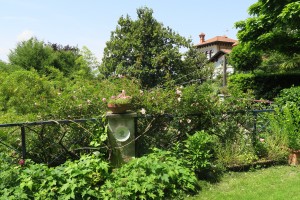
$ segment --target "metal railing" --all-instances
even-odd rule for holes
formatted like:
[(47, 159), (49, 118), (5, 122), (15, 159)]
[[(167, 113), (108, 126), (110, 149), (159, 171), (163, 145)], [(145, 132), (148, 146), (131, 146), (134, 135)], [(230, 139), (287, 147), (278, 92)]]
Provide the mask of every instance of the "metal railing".
[[(41, 162), (50, 165), (57, 165), (62, 163), (69, 158), (78, 158), (82, 152), (79, 150), (85, 150), (94, 149), (90, 146), (90, 142), (94, 136), (96, 130), (105, 125), (102, 119), (93, 118), (89, 119), (57, 120), (16, 123), (0, 124), (0, 148), (6, 148), (17, 154), (23, 159), (29, 158), (37, 162)], [(188, 115), (184, 117), (195, 122), (191, 127), (188, 121), (180, 123), (180, 116), (176, 116), (167, 114), (158, 116), (146, 115), (141, 115), (136, 118), (136, 137), (140, 140), (137, 145), (137, 149), (142, 152), (144, 148), (151, 147), (144, 144), (143, 141), (154, 142), (163, 148), (175, 141), (179, 141), (181, 137), (185, 137), (186, 133), (190, 133), (202, 129), (205, 123), (210, 124), (217, 122), (206, 122), (200, 114)], [(221, 120), (227, 120), (234, 115), (237, 119), (236, 123), (251, 132), (253, 142), (257, 141), (257, 135), (265, 129), (269, 122), (266, 114), (275, 111), (271, 109), (259, 110), (236, 111), (230, 112), (219, 118)], [(168, 134), (171, 130), (166, 130), (166, 127), (175, 127), (186, 132)], [(160, 143), (161, 138), (167, 141), (166, 144)], [(237, 114), (243, 116), (243, 120), (238, 118)], [(16, 128), (11, 131), (15, 126)]]
[[(88, 145), (90, 140), (85, 138), (92, 138), (91, 134), (88, 129), (85, 125), (90, 122), (94, 124), (99, 123), (101, 120), (94, 118), (89, 119), (60, 120), (58, 120), (27, 122), (16, 123), (0, 124), (0, 128), (2, 129), (0, 133), (0, 146), (5, 147), (13, 151), (13, 154), (20, 154), (22, 159), (28, 158), (28, 154), (31, 154), (30, 158), (38, 162), (43, 162), (49, 165), (55, 164), (55, 162), (60, 163), (59, 159), (64, 160), (67, 154), (69, 157), (76, 156), (76, 154), (70, 150), (70, 147), (76, 145)], [(42, 158), (35, 157), (33, 150), (35, 150), (45, 154), (49, 151), (49, 154), (55, 152), (59, 154), (54, 157), (47, 159), (47, 155), (45, 155), (44, 159)], [(52, 134), (50, 131), (54, 132), (57, 131), (56, 134)], [(71, 135), (75, 138), (70, 138), (69, 135)], [(55, 150), (55, 148), (57, 149), (59, 148), (63, 150)], [(17, 127), (16, 129), (10, 130), (15, 127)], [(32, 143), (37, 142), (36, 145)]]

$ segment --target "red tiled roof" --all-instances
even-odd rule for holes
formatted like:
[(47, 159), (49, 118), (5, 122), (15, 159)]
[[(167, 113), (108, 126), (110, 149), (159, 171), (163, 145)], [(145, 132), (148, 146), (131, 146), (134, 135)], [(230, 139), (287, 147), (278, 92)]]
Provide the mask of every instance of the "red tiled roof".
[(233, 39), (226, 37), (228, 36), (217, 36), (213, 38), (207, 40), (202, 43), (200, 43), (194, 46), (198, 47), (201, 46), (205, 46), (205, 45), (217, 42), (222, 42), (231, 43), (233, 44), (237, 42), (238, 41)]

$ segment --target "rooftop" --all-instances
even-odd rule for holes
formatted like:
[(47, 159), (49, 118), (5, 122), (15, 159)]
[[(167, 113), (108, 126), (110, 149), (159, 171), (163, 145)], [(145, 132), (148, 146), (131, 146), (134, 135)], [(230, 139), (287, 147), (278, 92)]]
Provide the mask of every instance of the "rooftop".
[(221, 42), (230, 43), (234, 44), (237, 43), (237, 40), (229, 38), (228, 37), (224, 35), (225, 36), (217, 36), (213, 38), (209, 39), (205, 41), (205, 34), (202, 33), (198, 36), (200, 36), (200, 43), (195, 45), (197, 47), (204, 46), (212, 43)]

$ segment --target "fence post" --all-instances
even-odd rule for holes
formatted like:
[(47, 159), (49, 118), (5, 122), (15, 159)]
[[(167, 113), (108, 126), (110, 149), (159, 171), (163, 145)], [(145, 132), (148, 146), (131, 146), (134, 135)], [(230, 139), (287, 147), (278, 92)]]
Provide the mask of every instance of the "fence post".
[(25, 132), (25, 128), (23, 124), (21, 127), (21, 135), (22, 149), (22, 159), (25, 160), (26, 156), (26, 141)]
[(256, 144), (256, 140), (257, 140), (256, 136), (257, 132), (257, 112), (255, 111), (253, 111), (254, 119), (253, 127), (252, 140), (253, 146), (257, 145)]

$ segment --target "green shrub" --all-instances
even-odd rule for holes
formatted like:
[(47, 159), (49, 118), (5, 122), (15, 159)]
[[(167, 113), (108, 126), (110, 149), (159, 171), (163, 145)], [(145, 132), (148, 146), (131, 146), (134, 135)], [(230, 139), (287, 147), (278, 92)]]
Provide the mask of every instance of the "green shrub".
[(300, 84), (300, 74), (298, 73), (279, 73), (275, 74), (239, 74), (231, 75), (228, 79), (228, 87), (231, 88), (237, 88), (245, 92), (248, 90), (253, 90), (255, 95), (256, 99), (264, 99), (273, 100), (279, 93), (282, 89), (291, 87), (292, 85), (299, 86)]
[(276, 104), (280, 106), (284, 106), (286, 104), (291, 102), (295, 103), (299, 108), (300, 106), (300, 86), (296, 87), (294, 87), (283, 89), (280, 93), (275, 99)]
[(183, 161), (173, 156), (170, 152), (157, 150), (155, 152), (140, 158), (134, 159), (120, 168), (115, 170), (111, 175), (111, 177), (105, 183), (101, 189), (102, 198), (107, 200), (120, 199), (124, 200), (139, 199), (168, 199), (183, 198), (183, 193), (192, 193), (196, 191), (197, 187), (197, 180), (194, 173), (189, 168), (185, 167)]
[(62, 165), (54, 168), (49, 168), (45, 165), (41, 164), (36, 164), (29, 160), (26, 160), (26, 164), (23, 166), (15, 166), (10, 163), (10, 167), (5, 169), (1, 168), (0, 199), (6, 200), (7, 199), (86, 199), (99, 199), (100, 191), (100, 187), (108, 177), (110, 169), (108, 163), (103, 161), (100, 159), (93, 156), (83, 156), (78, 160), (73, 162), (69, 161)]
[(217, 160), (215, 149), (216, 151), (216, 146), (217, 138), (211, 135), (204, 131), (197, 131), (194, 135), (189, 135), (187, 139), (183, 143), (182, 152), (179, 151), (177, 154), (183, 159), (187, 166), (195, 172), (200, 179), (205, 179), (211, 181), (217, 181), (221, 174), (222, 169), (216, 162), (216, 158)]
[(284, 135), (286, 138), (287, 143), (287, 147), (294, 150), (299, 150), (300, 148), (300, 129), (299, 131), (300, 123), (300, 110), (296, 103), (290, 102), (289, 101), (286, 105), (281, 108), (281, 109), (277, 108), (276, 111), (275, 115), (271, 119), (271, 124), (270, 131), (276, 131), (278, 132), (273, 132), (273, 134)]

